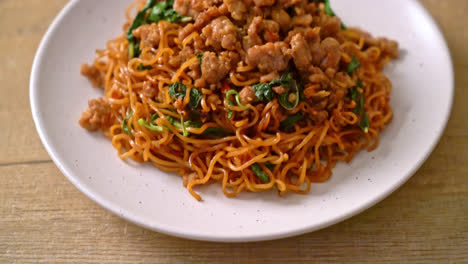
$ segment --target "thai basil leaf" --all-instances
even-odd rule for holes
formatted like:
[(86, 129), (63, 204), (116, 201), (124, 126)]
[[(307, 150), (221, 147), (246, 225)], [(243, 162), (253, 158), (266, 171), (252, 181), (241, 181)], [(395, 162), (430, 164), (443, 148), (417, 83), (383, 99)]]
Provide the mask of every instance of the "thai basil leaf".
[(293, 94), (295, 95), (295, 100), (292, 102), (289, 101), (289, 96), (291, 95), (287, 92), (280, 95), (279, 96), (279, 101), (280, 105), (284, 107), (285, 109), (290, 110), (294, 109), (299, 103), (300, 95), (299, 96), (299, 91), (297, 91)]
[(293, 76), (289, 73), (287, 74), (282, 76), (280, 80), (282, 86), (286, 88), (290, 88), (295, 96), (295, 98), (293, 102), (289, 101), (290, 97), (290, 93), (288, 92), (279, 95), (279, 102), (285, 109), (290, 110), (294, 109), (299, 104), (300, 98), (300, 90), (296, 82), (292, 77)]
[(177, 83), (170, 84), (169, 87), (169, 96), (176, 98), (183, 97), (185, 97), (186, 93), (187, 87), (180, 82), (175, 82)]
[(269, 170), (270, 168), (270, 171), (273, 171), (275, 168), (277, 166), (269, 162), (267, 162), (263, 164), (266, 166)]
[(302, 120), (306, 117), (305, 114), (301, 113), (299, 113), (292, 115), (288, 116), (285, 120), (280, 123), (280, 129), (283, 131), (289, 132), (290, 131), (294, 128), (294, 124)]
[(166, 1), (164, 2), (160, 2), (155, 5), (152, 9), (148, 19), (151, 22), (157, 23), (161, 20), (165, 20), (174, 23), (187, 22), (193, 19), (190, 17), (186, 17), (179, 14), (173, 9), (172, 10), (173, 2), (174, 1)]
[(296, 95), (295, 101), (291, 102), (289, 100), (289, 93), (284, 93), (279, 96), (279, 102), (285, 109), (289, 110), (293, 109), (298, 105), (300, 98), (300, 90), (298, 86), (297, 88), (297, 83), (290, 72), (288, 72), (283, 74), (280, 78), (270, 81), (272, 82), (258, 84), (251, 86), (254, 90), (256, 97), (261, 101), (269, 101), (273, 100), (274, 94), (275, 94), (271, 88), (280, 85), (284, 87), (292, 90)]
[(192, 88), (190, 94), (190, 100), (189, 104), (192, 109), (193, 109), (197, 108), (202, 98), (202, 95), (198, 89), (194, 88)]
[(331, 7), (330, 1), (328, 0), (324, 0), (324, 4), (325, 12), (326, 14), (333, 17), (336, 16), (336, 15)]
[(272, 101), (274, 96), (274, 91), (273, 93), (272, 87), (270, 83), (261, 83), (257, 84), (252, 86), (252, 87), (254, 91), (257, 98), (261, 101)]
[(294, 80), (291, 73), (289, 71), (288, 73), (284, 73), (280, 78), (274, 80), (269, 83), (272, 87), (276, 86), (281, 85), (286, 88), (291, 88), (292, 84), (294, 81)]
[[(330, 0), (324, 0), (323, 3), (324, 1), (324, 6), (325, 12), (326, 14), (333, 17), (336, 16), (336, 15), (332, 8), (331, 7)], [(341, 23), (341, 28), (342, 30), (346, 30), (348, 28), (343, 24), (345, 23)]]
[(260, 83), (252, 86), (253, 89), (257, 98), (261, 101), (272, 101), (274, 96), (274, 91), (273, 93), (272, 87), (276, 86), (281, 85), (285, 86), (287, 89), (292, 79), (292, 77), (291, 73), (285, 73), (278, 79), (272, 80), (271, 82), (267, 83)]
[(210, 127), (206, 129), (202, 134), (203, 135), (211, 136), (222, 137), (229, 135), (230, 133), (221, 128), (214, 127)]
[[(165, 20), (174, 23), (186, 22), (192, 20), (192, 18), (183, 16), (177, 13), (173, 8), (173, 1), (169, 0), (164, 2), (159, 2), (159, 3), (155, 0), (148, 0), (146, 4), (142, 10), (138, 12), (133, 21), (127, 32), (126, 37), (129, 42), (129, 58), (138, 57), (140, 53), (137, 41), (132, 31), (143, 25), (151, 23), (156, 23), (161, 20)], [(148, 16), (148, 11), (151, 10)]]
[(140, 63), (137, 68), (139, 71), (148, 70), (154, 69), (151, 67), (153, 66), (148, 65), (144, 65)]
[(129, 53), (128, 51), (129, 58), (138, 57), (141, 52), (139, 46), (135, 37), (133, 34), (133, 30), (134, 30), (141, 26), (145, 24), (147, 24), (146, 17), (146, 12), (150, 9), (156, 4), (156, 0), (148, 0), (147, 4), (146, 4), (142, 10), (138, 12), (127, 32), (126, 37), (129, 42)]
[[(184, 98), (186, 95), (187, 87), (180, 82), (177, 82), (170, 85), (169, 86), (169, 95), (175, 99), (180, 98)], [(192, 88), (190, 92), (190, 99), (189, 106), (193, 109), (197, 108), (202, 98), (202, 95), (198, 89), (194, 88)]]
[(128, 29), (126, 37), (129, 42), (135, 42), (136, 39), (132, 32), (135, 28), (136, 29), (142, 25), (147, 24), (146, 17), (146, 12), (156, 4), (156, 0), (148, 0), (147, 3), (142, 10), (138, 12), (129, 29)]

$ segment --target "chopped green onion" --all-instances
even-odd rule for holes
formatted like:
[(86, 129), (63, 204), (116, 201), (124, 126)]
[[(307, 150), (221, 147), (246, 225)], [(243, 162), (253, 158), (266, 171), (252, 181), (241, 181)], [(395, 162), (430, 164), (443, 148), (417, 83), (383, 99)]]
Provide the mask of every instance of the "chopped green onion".
[(183, 136), (187, 137), (188, 135), (189, 137), (189, 133), (186, 128), (186, 122), (185, 124), (184, 119), (182, 115), (181, 118), (181, 123), (183, 134)]
[(164, 128), (160, 126), (153, 125), (151, 122), (147, 123), (146, 122), (144, 119), (139, 119), (138, 122), (138, 124), (145, 127), (151, 131), (159, 132), (163, 132), (164, 130)]
[(229, 109), (228, 110), (227, 118), (230, 119), (232, 118), (234, 111), (233, 111)]
[(359, 78), (357, 84), (357, 85), (352, 88), (351, 91), (351, 98), (356, 104), (355, 109), (354, 107), (353, 112), (360, 118), (359, 127), (366, 133), (368, 133), (370, 125), (370, 121), (368, 116), (366, 112), (365, 113), (364, 99), (364, 95), (360, 92), (359, 92), (358, 88), (365, 88), (362, 82)]
[(361, 65), (357, 58), (358, 57), (353, 56), (349, 64), (348, 65), (348, 69), (347, 69), (349, 74), (351, 75), (359, 68), (360, 68)]
[(258, 163), (255, 163), (251, 165), (251, 169), (260, 180), (265, 183), (269, 183), (270, 182), (269, 177), (265, 172), (264, 173), (261, 167)]
[(133, 58), (134, 56), (134, 48), (135, 42), (134, 40), (129, 42), (128, 50), (128, 54), (129, 58)]
[(204, 54), (205, 53), (201, 52), (197, 54), (196, 55), (197, 59), (198, 58), (200, 66), (201, 67), (202, 62), (202, 58)]
[(235, 90), (232, 89), (226, 92), (226, 98), (228, 102), (229, 105), (234, 105), (230, 98), (231, 95), (235, 95), (235, 99), (238, 106), (239, 106), (245, 110), (248, 110), (249, 108), (241, 103), (240, 98), (240, 97), (239, 93)]
[[(190, 132), (186, 129), (190, 127), (195, 128), (202, 128), (202, 123), (198, 121), (191, 121), (193, 120), (184, 121), (183, 117), (181, 117), (181, 121), (177, 120), (171, 116), (166, 115), (166, 117), (171, 124), (175, 127), (182, 130), (182, 136), (189, 136)], [(158, 132), (163, 132), (165, 128), (167, 131), (172, 132), (167, 126), (163, 127), (154, 124), (155, 119), (159, 118), (158, 113), (151, 114), (150, 122), (147, 122), (142, 118), (138, 120), (138, 124), (145, 127), (151, 131)], [(201, 135), (221, 137), (228, 135), (229, 133), (221, 128), (213, 127), (208, 127)]]

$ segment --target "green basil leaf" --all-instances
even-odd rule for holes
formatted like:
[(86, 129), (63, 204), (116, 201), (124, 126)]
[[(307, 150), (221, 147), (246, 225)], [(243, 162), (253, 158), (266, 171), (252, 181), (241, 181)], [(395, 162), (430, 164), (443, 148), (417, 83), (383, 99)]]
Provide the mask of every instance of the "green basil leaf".
[(281, 77), (270, 82), (269, 85), (272, 87), (276, 86), (281, 85), (286, 88), (292, 88), (292, 87), (294, 80), (291, 73), (289, 72), (285, 73), (281, 76)]
[(192, 109), (193, 109), (197, 108), (202, 98), (202, 95), (200, 91), (194, 87), (191, 89), (190, 96), (190, 100), (189, 104)]
[[(151, 23), (156, 23), (162, 20), (166, 20), (172, 23), (188, 22), (193, 19), (190, 17), (186, 17), (179, 14), (173, 9), (173, 1), (171, 0), (166, 1), (162, 2), (158, 2), (155, 0), (148, 0), (148, 1), (142, 10), (138, 12), (133, 21), (127, 32), (126, 37), (129, 42), (129, 58), (138, 57), (139, 53), (135, 51), (137, 41), (132, 31), (143, 25)], [(148, 10), (152, 9), (151, 10), (148, 16)]]
[(190, 121), (185, 121), (185, 125), (188, 127), (197, 128), (201, 128), (203, 124), (199, 121), (195, 121), (189, 120)]
[(340, 26), (342, 30), (347, 30), (347, 26), (342, 22), (341, 22)]
[(299, 103), (299, 97), (300, 99), (299, 91), (295, 91), (296, 99), (292, 102), (289, 101), (289, 96), (291, 95), (287, 92), (280, 95), (279, 96), (279, 101), (280, 105), (284, 108), (288, 110), (291, 110), (295, 108)]
[(175, 10), (171, 9), (170, 10), (166, 10), (164, 14), (164, 20), (166, 20), (172, 23), (176, 23), (187, 22), (192, 20), (192, 18), (190, 17), (183, 16), (177, 13)]
[(257, 98), (261, 101), (272, 101), (273, 99), (274, 93), (270, 84), (271, 83), (261, 83), (252, 86), (253, 89)]
[(128, 41), (136, 40), (132, 32), (135, 29), (147, 23), (145, 16), (146, 16), (146, 12), (156, 4), (156, 0), (148, 0), (147, 3), (142, 10), (138, 12), (129, 29), (128, 29), (126, 37)]
[(290, 93), (288, 92), (279, 95), (279, 101), (280, 105), (284, 107), (285, 109), (290, 110), (294, 109), (299, 104), (300, 98), (300, 90), (296, 83), (296, 82), (292, 77), (290, 73), (289, 76), (284, 77), (282, 81), (282, 86), (286, 88), (290, 88), (294, 93), (296, 99), (292, 102), (289, 101)]
[(278, 86), (280, 85), (291, 90), (296, 93), (296, 100), (293, 102), (289, 102), (289, 93), (285, 93), (279, 96), (279, 100), (281, 105), (285, 108), (289, 110), (293, 109), (298, 105), (300, 98), (300, 90), (297, 86), (296, 79), (295, 81), (291, 72), (288, 72), (283, 74), (280, 78), (273, 80), (268, 83), (263, 83), (257, 84), (252, 86), (256, 96), (260, 101), (269, 101), (273, 100), (274, 94), (272, 87)]
[[(177, 82), (170, 85), (169, 86), (169, 96), (170, 96), (176, 99), (179, 98), (184, 98), (186, 94), (187, 88), (187, 87), (180, 82)], [(190, 95), (190, 99), (189, 106), (193, 109), (197, 108), (202, 98), (202, 96), (201, 92), (197, 89), (193, 87), (191, 90)]]
[(285, 120), (280, 123), (280, 129), (283, 131), (288, 132), (294, 129), (294, 125), (302, 120), (306, 117), (306, 115), (302, 113), (298, 113), (293, 115), (288, 116)]
[(144, 65), (140, 63), (137, 68), (139, 71), (148, 70), (149, 70), (153, 69), (151, 65)]
[[(324, 2), (324, 9), (326, 14), (333, 17), (336, 16), (336, 15), (332, 8), (331, 7), (330, 0), (326, 0), (322, 1)], [(347, 30), (347, 28), (343, 22), (341, 22), (341, 29), (343, 30)]]
[(169, 96), (170, 96), (176, 99), (180, 97), (185, 97), (186, 93), (187, 87), (180, 82), (175, 82), (177, 83), (170, 84), (169, 87)]
[(269, 171), (273, 171), (275, 169), (276, 165), (275, 165), (270, 162), (268, 162), (264, 163), (265, 166), (269, 169), (271, 170)]
[(324, 9), (326, 14), (333, 17), (336, 16), (336, 15), (331, 7), (330, 0), (324, 0)]
[(173, 23), (178, 23), (191, 21), (193, 19), (190, 17), (186, 17), (179, 14), (172, 8), (173, 6), (173, 2), (171, 1), (166, 1), (164, 2), (160, 2), (155, 5), (152, 9), (148, 19), (151, 22), (157, 23), (161, 20), (165, 20), (170, 22)]
[(148, 18), (149, 21), (157, 23), (158, 22), (164, 17), (165, 10), (169, 7), (167, 2), (159, 2), (161, 3), (157, 3), (152, 9), (149, 17)]
[(230, 133), (221, 128), (213, 127), (208, 127), (202, 134), (202, 135), (218, 137), (223, 137), (229, 135)]

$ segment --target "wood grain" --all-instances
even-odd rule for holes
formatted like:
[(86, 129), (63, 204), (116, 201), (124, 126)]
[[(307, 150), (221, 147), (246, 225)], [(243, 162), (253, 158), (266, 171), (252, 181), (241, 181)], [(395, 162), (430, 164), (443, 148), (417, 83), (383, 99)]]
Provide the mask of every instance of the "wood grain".
[(424, 165), (404, 186), (379, 204), (359, 215), (327, 229), (297, 237), (275, 241), (257, 243), (233, 244), (198, 242), (171, 237), (140, 228), (113, 215), (92, 202), (67, 181), (51, 161), (41, 144), (34, 128), (29, 108), (28, 88), (31, 63), (38, 44), (49, 23), (67, 1), (63, 0), (0, 0), (0, 90), (0, 122), (2, 126), (0, 133), (0, 263), (458, 263), (468, 263), (468, 106), (468, 53), (466, 47), (468, 40), (468, 0), (452, 0), (448, 1), (428, 0), (422, 1), (439, 23), (451, 49), (456, 71), (456, 96), (453, 112), (446, 131), (438, 146)]

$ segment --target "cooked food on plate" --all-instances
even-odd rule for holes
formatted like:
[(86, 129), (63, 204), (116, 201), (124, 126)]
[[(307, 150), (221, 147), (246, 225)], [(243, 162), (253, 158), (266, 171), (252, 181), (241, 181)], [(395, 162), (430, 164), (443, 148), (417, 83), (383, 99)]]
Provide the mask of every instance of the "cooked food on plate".
[(233, 197), (244, 191), (259, 192), (273, 189), (280, 194), (309, 192), (312, 184), (326, 181), (332, 174), (333, 168), (338, 161), (350, 162), (361, 149), (372, 150), (377, 147), (380, 133), (393, 118), (390, 104), (391, 82), (381, 71), (389, 61), (398, 57), (398, 43), (385, 38), (376, 38), (362, 30), (351, 27), (334, 14), (329, 1), (285, 0), (194, 0), (156, 1), (135, 1), (127, 8), (123, 35), (109, 41), (105, 49), (97, 50), (97, 56), (93, 63), (82, 65), (81, 73), (90, 79), (93, 86), (103, 88), (103, 96), (89, 101), (89, 107), (83, 112), (79, 124), (90, 131), (101, 130), (111, 141), (121, 159), (132, 159), (139, 162), (150, 162), (162, 170), (180, 174), (186, 187), (196, 199), (201, 200), (195, 186), (218, 182), (226, 196)]

